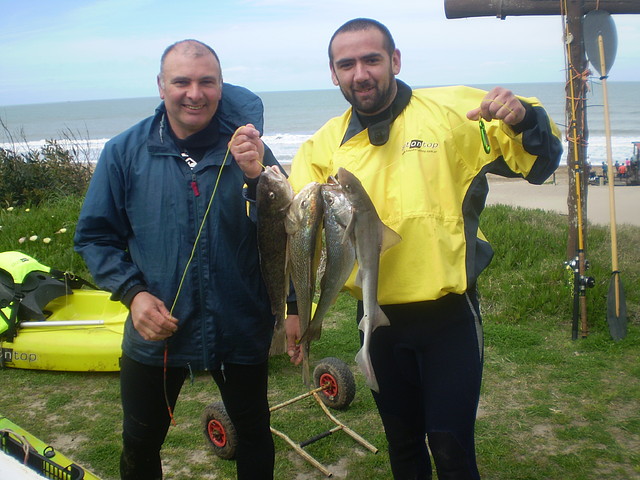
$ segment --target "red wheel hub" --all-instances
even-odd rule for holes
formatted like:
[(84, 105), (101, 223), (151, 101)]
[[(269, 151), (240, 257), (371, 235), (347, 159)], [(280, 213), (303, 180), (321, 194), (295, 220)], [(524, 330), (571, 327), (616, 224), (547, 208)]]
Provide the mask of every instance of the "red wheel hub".
[(320, 376), (319, 381), (320, 384), (323, 388), (323, 392), (326, 396), (331, 397), (335, 397), (338, 393), (338, 386), (337, 382), (333, 376), (327, 373), (325, 373)]
[(219, 421), (213, 419), (208, 422), (208, 431), (209, 437), (212, 443), (217, 447), (221, 448), (225, 446), (227, 442), (227, 439), (224, 427)]

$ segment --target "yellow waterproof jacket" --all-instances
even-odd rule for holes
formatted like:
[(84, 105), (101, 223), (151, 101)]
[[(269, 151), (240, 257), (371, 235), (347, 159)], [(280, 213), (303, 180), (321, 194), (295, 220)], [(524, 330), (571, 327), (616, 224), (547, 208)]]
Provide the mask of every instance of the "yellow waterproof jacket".
[[(525, 130), (519, 133), (499, 120), (485, 123), (491, 147), (490, 153), (484, 153), (478, 122), (468, 120), (465, 113), (479, 106), (486, 92), (468, 87), (441, 87), (414, 90), (410, 102), (391, 125), (388, 142), (381, 146), (372, 146), (366, 129), (340, 145), (353, 113), (351, 108), (341, 116), (331, 119), (302, 146), (293, 160), (290, 181), (296, 192), (311, 181), (324, 182), (342, 166), (358, 177), (371, 198), (382, 221), (402, 237), (402, 241), (381, 256), (378, 298), (380, 304), (397, 304), (437, 299), (449, 293), (464, 293), (490, 262), (493, 252), (477, 225), (488, 191), (486, 172), (513, 177), (519, 176), (539, 185), (556, 170), (562, 151), (560, 133), (536, 98), (520, 99), (529, 105)], [(356, 286), (354, 271), (345, 287), (357, 298), (362, 299), (361, 290)]]

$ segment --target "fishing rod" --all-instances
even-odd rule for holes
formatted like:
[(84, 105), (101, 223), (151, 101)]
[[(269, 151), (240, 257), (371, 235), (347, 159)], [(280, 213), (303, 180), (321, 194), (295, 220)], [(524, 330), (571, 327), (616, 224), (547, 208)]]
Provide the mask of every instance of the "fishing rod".
[[(595, 279), (584, 274), (589, 267), (589, 263), (586, 259), (585, 248), (583, 211), (583, 194), (582, 190), (583, 180), (583, 173), (578, 150), (582, 135), (578, 133), (576, 105), (577, 100), (574, 85), (576, 78), (582, 81), (583, 75), (578, 72), (574, 75), (574, 70), (571, 51), (571, 44), (574, 40), (573, 35), (569, 30), (566, 12), (567, 6), (565, 0), (564, 4), (565, 14), (565, 38), (569, 81), (571, 114), (570, 123), (572, 134), (568, 139), (573, 145), (572, 149), (574, 154), (573, 171), (576, 201), (577, 225), (576, 253), (574, 258), (564, 263), (567, 269), (573, 271), (573, 306), (572, 329), (572, 340), (577, 339), (579, 327), (581, 322), (581, 335), (584, 339), (588, 333), (586, 289), (595, 286)], [(583, 100), (582, 93), (579, 101)]]

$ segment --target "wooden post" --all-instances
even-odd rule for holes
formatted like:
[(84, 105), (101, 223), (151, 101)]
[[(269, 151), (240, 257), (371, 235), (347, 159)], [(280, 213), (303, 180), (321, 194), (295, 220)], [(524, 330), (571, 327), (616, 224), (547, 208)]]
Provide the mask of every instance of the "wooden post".
[(581, 327), (581, 336), (586, 337), (588, 332), (585, 277), (586, 268), (587, 234), (586, 230), (588, 183), (588, 165), (586, 158), (588, 139), (588, 132), (585, 103), (586, 95), (586, 85), (589, 75), (582, 32), (583, 0), (566, 0), (565, 25), (564, 39), (567, 55), (566, 111), (568, 148), (567, 161), (569, 183), (568, 196), (569, 232), (567, 246), (567, 258), (576, 258), (578, 262), (578, 284), (573, 287), (580, 289), (579, 302), (579, 316)]

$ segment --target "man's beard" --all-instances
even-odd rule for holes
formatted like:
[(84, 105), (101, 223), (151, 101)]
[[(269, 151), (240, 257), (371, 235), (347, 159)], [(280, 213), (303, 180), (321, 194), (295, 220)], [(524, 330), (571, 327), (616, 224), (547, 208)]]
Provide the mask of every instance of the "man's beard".
[[(374, 89), (367, 99), (359, 99), (358, 97), (352, 89), (346, 90), (341, 86), (340, 89), (347, 101), (360, 113), (367, 115), (375, 114), (386, 108), (391, 101), (391, 99), (393, 92), (393, 82), (390, 82), (386, 89), (384, 91), (380, 91), (377, 84), (373, 85)], [(365, 87), (370, 86), (366, 84)]]

